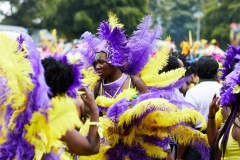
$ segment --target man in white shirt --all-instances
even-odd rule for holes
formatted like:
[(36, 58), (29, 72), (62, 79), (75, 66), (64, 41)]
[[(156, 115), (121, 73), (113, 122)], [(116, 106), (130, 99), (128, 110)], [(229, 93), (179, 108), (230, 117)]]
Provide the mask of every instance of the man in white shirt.
[[(185, 99), (188, 102), (192, 104), (197, 107), (198, 111), (203, 115), (207, 123), (208, 119), (209, 106), (212, 101), (212, 99), (215, 93), (218, 97), (220, 90), (221, 86), (218, 82), (217, 72), (218, 70), (218, 64), (216, 60), (211, 56), (202, 56), (196, 63), (196, 71), (199, 78), (199, 83), (195, 86), (189, 89), (186, 94)], [(198, 124), (194, 127), (197, 128), (201, 128), (202, 124)]]
[[(202, 56), (196, 63), (196, 71), (199, 78), (199, 83), (195, 86), (189, 89), (186, 94), (185, 99), (188, 102), (195, 106), (198, 110), (204, 117), (207, 123), (208, 119), (209, 106), (211, 102), (214, 95), (215, 93), (218, 97), (220, 90), (221, 86), (218, 82), (218, 79), (217, 74), (219, 66), (217, 61), (211, 56)], [(201, 123), (197, 124), (196, 124), (195, 128), (201, 128), (202, 124)], [(178, 157), (180, 157), (184, 159), (187, 159), (186, 154), (182, 157), (181, 153)], [(214, 159), (212, 156), (214, 156), (214, 153), (210, 153), (211, 157), (210, 158), (210, 160), (213, 158)], [(194, 160), (196, 159), (192, 158), (190, 159)]]

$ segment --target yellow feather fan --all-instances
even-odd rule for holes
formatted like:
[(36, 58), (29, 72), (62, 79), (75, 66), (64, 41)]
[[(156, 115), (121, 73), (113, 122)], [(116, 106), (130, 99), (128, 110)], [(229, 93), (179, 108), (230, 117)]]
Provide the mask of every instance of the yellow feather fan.
[(168, 72), (164, 72), (159, 75), (150, 75), (146, 77), (141, 77), (144, 82), (147, 86), (162, 87), (164, 87), (170, 85), (170, 84), (175, 82), (179, 79), (184, 76), (185, 72), (185, 69), (183, 68), (177, 68), (179, 69), (172, 70)]
[(88, 87), (89, 89), (93, 91), (94, 89), (94, 87), (97, 82), (100, 78), (100, 76), (99, 76), (94, 72), (94, 68), (92, 67), (88, 68), (87, 69), (85, 68), (81, 70), (82, 75), (83, 73), (84, 79), (82, 79), (83, 85), (84, 86)]
[(202, 142), (204, 145), (209, 147), (207, 136), (206, 134), (200, 133), (202, 132), (195, 130), (193, 130), (189, 127), (183, 126), (179, 126), (177, 127), (172, 129), (171, 131), (172, 137), (176, 139), (176, 140), (179, 144), (188, 145), (191, 143), (194, 145), (194, 141), (191, 140), (193, 139), (198, 142)]
[(31, 72), (33, 75), (33, 71), (30, 63), (28, 59), (24, 58), (26, 57), (26, 52), (22, 52), (18, 51), (18, 43), (19, 42), (8, 39), (5, 34), (0, 34), (0, 74), (1, 76), (5, 76), (8, 80), (8, 86), (11, 90), (11, 94), (9, 95), (8, 100), (5, 104), (9, 104), (14, 101), (13, 105), (12, 103), (12, 108), (16, 108), (23, 105), (25, 102), (27, 98), (27, 94), (31, 91), (32, 91), (34, 86), (32, 83), (30, 76)]
[(98, 96), (96, 100), (97, 105), (105, 108), (108, 108), (115, 103), (124, 98), (129, 98), (127, 99), (132, 100), (134, 97), (133, 96), (138, 94), (139, 93), (135, 90), (137, 89), (131, 88), (127, 88), (129, 89), (124, 89), (122, 93), (121, 91), (120, 95), (119, 93), (116, 98), (108, 98), (104, 96)]
[(21, 111), (25, 109), (28, 93), (32, 91), (34, 86), (29, 75), (34, 73), (32, 69), (31, 64), (26, 57), (27, 53), (23, 51), (18, 51), (18, 42), (14, 40), (9, 39), (5, 34), (0, 34), (0, 74), (1, 76), (6, 78), (7, 80), (5, 85), (8, 85), (5, 87), (9, 88), (9, 90), (6, 96), (7, 98), (5, 102), (1, 104), (1, 113), (0, 118), (3, 123), (4, 121), (4, 117), (6, 110), (6, 106), (10, 104), (13, 111), (13, 116), (8, 118), (12, 118), (11, 119), (8, 125), (2, 125), (1, 130), (2, 136), (1, 134), (0, 143), (6, 141), (6, 135), (9, 129), (12, 129), (15, 125), (12, 123), (14, 119)]
[(65, 136), (66, 131), (70, 130), (76, 127), (76, 126), (80, 126), (81, 123), (79, 119), (76, 107), (75, 102), (72, 98), (66, 97), (55, 97), (57, 98), (53, 98), (51, 102), (52, 108), (50, 108), (45, 112), (48, 116), (47, 120), (45, 116), (46, 115), (41, 114), (41, 112), (34, 112), (31, 120), (29, 125), (25, 125), (25, 128), (27, 132), (25, 136), (26, 140), (35, 146), (35, 153), (36, 153), (34, 158), (37, 160), (39, 159), (40, 160), (43, 154), (51, 152), (58, 153), (59, 153), (61, 148), (66, 148), (66, 147), (63, 142), (60, 141), (60, 139), (64, 134)]
[[(159, 50), (157, 50), (156, 55), (155, 57), (150, 57), (150, 59), (148, 63), (144, 66), (143, 70), (140, 71), (140, 77), (143, 79), (148, 77), (149, 76), (153, 75), (157, 75), (160, 69), (161, 71), (163, 67), (167, 65), (169, 56), (169, 48), (170, 47), (166, 46), (164, 47)], [(167, 41), (170, 42), (170, 37), (169, 38), (168, 36)]]
[(150, 105), (151, 106), (155, 106), (157, 108), (159, 107), (163, 109), (164, 107), (165, 109), (163, 110), (170, 111), (176, 111), (179, 109), (176, 106), (170, 103), (169, 102), (168, 100), (160, 98), (154, 98), (156, 99), (151, 99), (145, 100), (139, 103), (134, 107), (128, 110), (128, 112), (124, 112), (119, 118), (119, 122), (118, 125), (119, 127), (123, 127), (123, 126), (132, 122), (134, 118), (136, 118), (140, 116), (144, 113), (146, 112)]
[(109, 16), (108, 14), (109, 18), (108, 20), (110, 27), (111, 25), (112, 30), (116, 27), (122, 28), (124, 25), (120, 23), (119, 22), (119, 21), (116, 15), (111, 12), (109, 12)]

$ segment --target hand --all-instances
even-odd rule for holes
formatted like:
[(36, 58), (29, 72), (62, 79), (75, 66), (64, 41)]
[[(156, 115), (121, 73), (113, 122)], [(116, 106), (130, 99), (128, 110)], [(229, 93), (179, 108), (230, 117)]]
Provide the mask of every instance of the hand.
[(87, 88), (83, 88), (79, 90), (84, 92), (85, 93), (81, 94), (81, 99), (83, 100), (84, 104), (88, 106), (91, 111), (93, 111), (98, 110), (94, 97), (93, 93), (88, 89)]
[(219, 102), (219, 97), (216, 96), (216, 94), (214, 94), (212, 101), (210, 104), (209, 109), (209, 115), (207, 116), (211, 117), (215, 117), (215, 115), (219, 109), (220, 101)]

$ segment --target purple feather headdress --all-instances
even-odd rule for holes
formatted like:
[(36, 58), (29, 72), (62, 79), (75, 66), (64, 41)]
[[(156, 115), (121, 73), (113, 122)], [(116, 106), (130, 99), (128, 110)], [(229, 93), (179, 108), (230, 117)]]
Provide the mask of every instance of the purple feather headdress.
[(81, 37), (81, 47), (76, 50), (79, 50), (81, 53), (83, 58), (84, 58), (83, 62), (85, 66), (90, 67), (93, 65), (95, 59), (95, 55), (97, 50), (98, 44), (100, 43), (100, 39), (99, 39), (94, 35), (93, 35), (89, 32), (85, 32)]
[(127, 64), (128, 60), (128, 53), (130, 49), (127, 45), (128, 39), (127, 41), (127, 37), (122, 29), (118, 27), (112, 28), (107, 21), (103, 21), (100, 25), (98, 29), (98, 34), (97, 32), (98, 37), (94, 35), (93, 35), (89, 32), (85, 32), (81, 37), (82, 44), (83, 43), (88, 43), (84, 46), (86, 47), (84, 51), (82, 53), (87, 62), (87, 64), (91, 64), (92, 65), (94, 61), (96, 53), (99, 52), (103, 52), (107, 54), (107, 60), (106, 58), (107, 63), (108, 63), (116, 67), (123, 68), (123, 66)]
[(223, 86), (222, 87), (220, 91), (221, 99), (221, 104), (222, 106), (226, 106), (231, 103), (236, 101), (237, 97), (237, 94), (233, 93), (234, 89), (237, 85), (240, 85), (240, 75), (239, 71), (240, 67), (239, 61), (240, 51), (240, 47), (236, 46), (229, 46), (227, 50), (226, 51), (226, 58), (223, 64), (222, 74), (221, 79), (224, 80)]
[(89, 32), (85, 32), (81, 37), (82, 43), (87, 43), (86, 48), (83, 54), (85, 57), (88, 64), (93, 64), (95, 55), (98, 52), (105, 52), (107, 55), (107, 60), (106, 58), (107, 63), (119, 68), (124, 72), (132, 75), (137, 74), (140, 72), (149, 60), (149, 56), (154, 52), (154, 46), (157, 38), (160, 38), (162, 31), (161, 27), (158, 25), (152, 29), (150, 28), (153, 22), (152, 15), (147, 15), (142, 19), (141, 23), (137, 26), (137, 30), (133, 34), (128, 40), (127, 36), (124, 32), (120, 27), (116, 27), (112, 28), (108, 22), (106, 21), (101, 22), (97, 32), (98, 37), (93, 35)]

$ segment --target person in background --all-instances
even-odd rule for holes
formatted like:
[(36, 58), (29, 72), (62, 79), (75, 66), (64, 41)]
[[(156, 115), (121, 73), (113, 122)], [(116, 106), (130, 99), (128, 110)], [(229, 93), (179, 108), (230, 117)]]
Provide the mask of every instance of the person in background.
[[(208, 139), (210, 146), (214, 146), (218, 149), (217, 156), (217, 160), (223, 159), (226, 160), (240, 159), (240, 103), (239, 84), (240, 84), (239, 80), (240, 74), (239, 75), (240, 64), (239, 59), (240, 51), (240, 47), (230, 46), (229, 47), (226, 52), (226, 58), (223, 67), (222, 73), (221, 80), (223, 80), (223, 85), (220, 92), (221, 98), (216, 95), (213, 96), (212, 101), (209, 107), (207, 130)], [(228, 106), (231, 110), (230, 114), (226, 121), (218, 131), (215, 120), (215, 116), (220, 106), (225, 110)]]
[[(221, 85), (218, 83), (218, 79), (217, 74), (219, 65), (218, 64), (216, 60), (211, 56), (202, 56), (196, 63), (196, 71), (197, 75), (199, 78), (199, 83), (195, 86), (189, 89), (186, 94), (185, 99), (188, 102), (197, 107), (198, 111), (203, 115), (207, 123), (208, 119), (209, 105), (212, 101), (212, 97), (216, 94), (219, 97)], [(191, 157), (192, 160), (195, 160), (190, 156), (194, 156), (197, 160), (202, 158), (198, 156), (197, 157), (198, 153), (194, 148), (182, 146), (179, 146), (178, 153), (178, 159), (187, 159)], [(210, 155), (210, 159), (214, 159), (214, 149), (211, 149)], [(201, 122), (194, 127), (198, 129), (202, 127), (202, 126)]]

